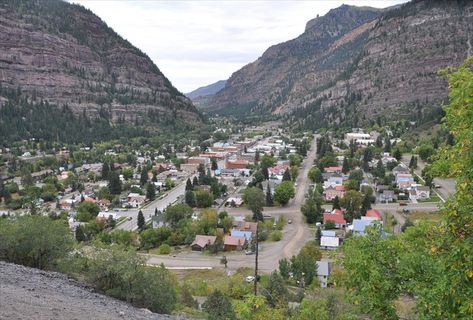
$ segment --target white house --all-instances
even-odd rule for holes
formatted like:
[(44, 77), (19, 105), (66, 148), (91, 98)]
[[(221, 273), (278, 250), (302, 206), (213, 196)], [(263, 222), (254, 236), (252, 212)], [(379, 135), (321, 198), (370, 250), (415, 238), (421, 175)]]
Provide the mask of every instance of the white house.
[(340, 244), (340, 239), (336, 236), (336, 232), (332, 230), (323, 230), (320, 242), (320, 247), (323, 249), (336, 249)]
[(127, 201), (130, 206), (138, 208), (136, 207), (138, 207), (144, 203), (146, 199), (146, 197), (137, 193), (129, 193), (127, 197)]
[(328, 279), (330, 275), (332, 270), (332, 266), (333, 262), (330, 260), (320, 260), (322, 261), (317, 261), (317, 274), (320, 284), (322, 288), (326, 288), (328, 285)]

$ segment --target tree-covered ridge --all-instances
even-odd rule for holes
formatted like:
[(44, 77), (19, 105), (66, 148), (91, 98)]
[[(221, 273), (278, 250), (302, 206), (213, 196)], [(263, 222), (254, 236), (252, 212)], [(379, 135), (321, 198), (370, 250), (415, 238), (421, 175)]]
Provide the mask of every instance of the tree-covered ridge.
[(15, 100), (10, 100), (0, 107), (0, 145), (9, 145), (14, 142), (31, 139), (72, 144), (113, 140), (122, 138), (147, 137), (159, 133), (166, 135), (176, 131), (189, 131), (194, 128), (170, 114), (160, 114), (151, 110), (144, 114), (143, 119), (137, 119), (131, 124), (119, 119), (117, 123), (112, 122), (111, 115), (107, 108), (100, 109), (95, 117), (91, 117), (83, 113), (77, 114), (67, 105), (60, 107), (42, 101), (35, 103), (21, 99)]

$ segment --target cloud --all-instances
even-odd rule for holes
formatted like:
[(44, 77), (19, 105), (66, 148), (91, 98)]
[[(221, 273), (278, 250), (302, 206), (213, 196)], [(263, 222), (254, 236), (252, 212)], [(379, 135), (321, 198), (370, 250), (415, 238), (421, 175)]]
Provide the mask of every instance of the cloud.
[(187, 92), (204, 85), (228, 78), (232, 73), (248, 63), (258, 58), (269, 46), (295, 38), (303, 32), (307, 22), (318, 14), (322, 15), (344, 3), (361, 6), (385, 7), (400, 3), (407, 0), (325, 1), (174, 1), (115, 1), (93, 0), (68, 0), (89, 8), (118, 33), (147, 54), (179, 90)]

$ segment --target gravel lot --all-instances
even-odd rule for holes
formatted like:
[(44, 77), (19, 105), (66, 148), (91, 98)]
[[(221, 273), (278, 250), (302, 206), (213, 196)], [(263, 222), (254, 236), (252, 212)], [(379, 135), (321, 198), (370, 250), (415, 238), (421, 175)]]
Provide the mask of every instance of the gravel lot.
[(0, 261), (0, 320), (8, 320), (48, 320), (65, 319), (69, 320), (80, 319), (96, 320), (129, 319), (149, 320), (148, 319), (170, 320), (185, 319), (180, 317), (155, 314), (145, 309), (136, 308), (124, 302), (94, 292), (92, 288), (83, 285), (59, 273), (42, 271)]

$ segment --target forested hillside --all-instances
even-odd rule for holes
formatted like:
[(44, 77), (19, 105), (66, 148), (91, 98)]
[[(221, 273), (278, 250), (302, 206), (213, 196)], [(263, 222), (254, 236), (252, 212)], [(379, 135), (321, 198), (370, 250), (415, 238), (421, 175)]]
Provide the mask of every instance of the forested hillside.
[[(179, 130), (202, 125), (202, 117), (188, 98), (175, 89), (149, 57), (117, 34), (98, 17), (85, 8), (59, 0), (36, 1), (32, 0), (18, 1), (8, 0), (0, 2), (0, 101), (0, 105), (8, 106), (9, 110), (1, 110), (0, 117), (4, 141), (35, 137), (55, 137), (62, 140), (66, 135), (61, 128), (79, 127), (90, 122), (89, 131), (98, 132), (95, 139), (113, 136), (118, 132), (126, 136), (140, 134), (146, 129), (155, 132)], [(44, 119), (31, 117), (38, 114), (38, 110), (48, 105), (57, 109), (49, 111), (59, 123), (50, 123), (52, 132), (44, 132), (47, 128), (40, 123)], [(72, 140), (86, 139), (91, 135), (80, 130)], [(124, 129), (129, 125), (144, 127), (132, 130)]]

